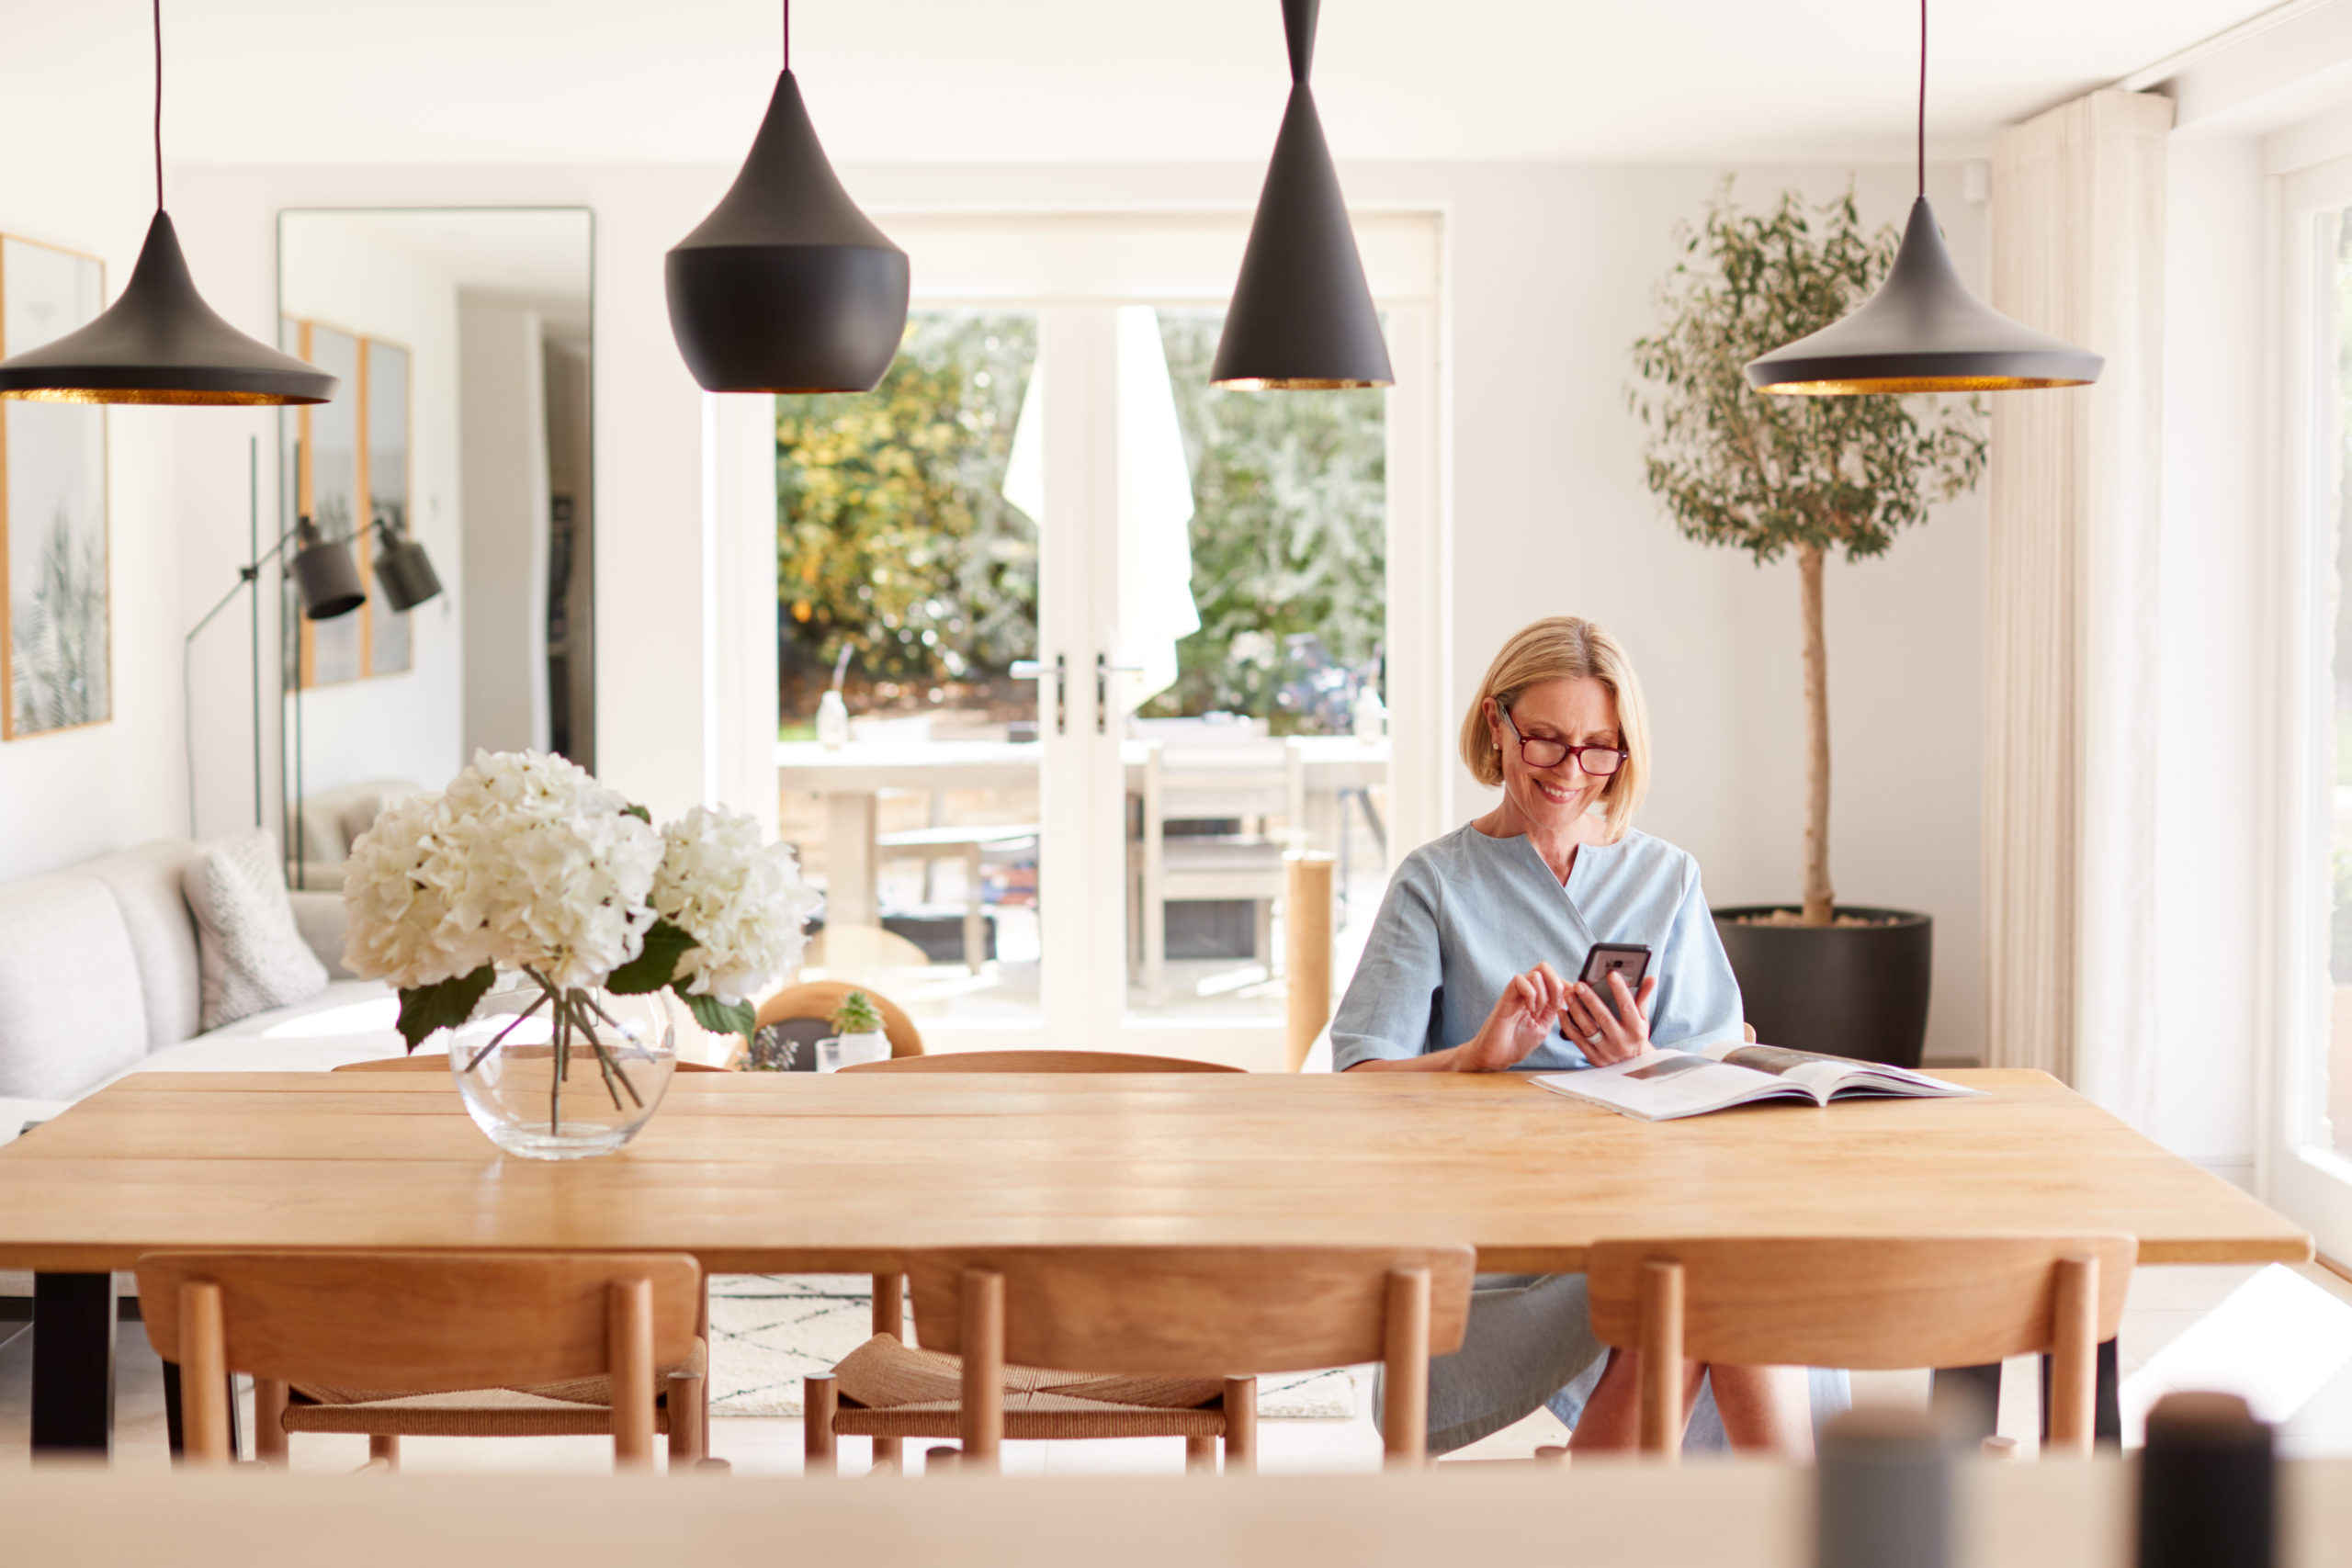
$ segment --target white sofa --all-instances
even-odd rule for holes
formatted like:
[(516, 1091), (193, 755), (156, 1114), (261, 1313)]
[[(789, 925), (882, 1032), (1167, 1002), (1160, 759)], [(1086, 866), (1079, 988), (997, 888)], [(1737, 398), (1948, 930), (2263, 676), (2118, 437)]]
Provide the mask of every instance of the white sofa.
[(341, 964), (343, 914), (340, 893), (291, 894), (298, 924), (333, 976), (325, 993), (310, 1002), (243, 1019), (209, 1033), (200, 1031), (201, 987), (197, 927), (182, 891), (182, 874), (195, 847), (187, 841), (159, 841), (91, 860), (62, 871), (0, 886), (0, 1142), (135, 1071), (322, 1071), (347, 1062), (401, 1055), (396, 997), (384, 984), (350, 978)]

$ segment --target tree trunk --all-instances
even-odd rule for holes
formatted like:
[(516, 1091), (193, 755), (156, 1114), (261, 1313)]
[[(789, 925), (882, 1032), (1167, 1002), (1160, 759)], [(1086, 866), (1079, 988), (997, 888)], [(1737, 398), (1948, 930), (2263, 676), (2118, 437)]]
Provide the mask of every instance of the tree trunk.
[(1830, 764), (1823, 602), (1823, 550), (1808, 543), (1798, 548), (1803, 609), (1804, 671), (1806, 728), (1806, 804), (1802, 921), (1810, 927), (1832, 924), (1834, 905), (1828, 855)]

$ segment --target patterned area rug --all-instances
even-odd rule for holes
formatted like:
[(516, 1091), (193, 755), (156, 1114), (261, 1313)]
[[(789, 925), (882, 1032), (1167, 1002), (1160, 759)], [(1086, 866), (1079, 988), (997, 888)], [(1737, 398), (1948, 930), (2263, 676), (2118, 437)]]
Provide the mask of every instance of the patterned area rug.
[[(711, 1280), (711, 1409), (716, 1416), (794, 1417), (802, 1414), (800, 1379), (809, 1372), (827, 1371), (871, 1336), (870, 1280), (864, 1275), (715, 1275)], [(1356, 1411), (1356, 1394), (1349, 1369), (1329, 1370), (1261, 1379), (1260, 1416), (1269, 1419), (1350, 1419)]]

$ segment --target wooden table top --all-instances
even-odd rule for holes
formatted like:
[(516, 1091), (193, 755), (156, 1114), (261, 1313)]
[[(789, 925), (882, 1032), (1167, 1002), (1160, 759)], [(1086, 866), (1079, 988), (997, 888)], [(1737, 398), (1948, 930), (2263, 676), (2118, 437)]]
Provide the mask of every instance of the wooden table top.
[[(1421, 1473), (1260, 1478), (1246, 1482), (1121, 1477), (977, 1479), (876, 1485), (862, 1481), (521, 1475), (343, 1477), (190, 1472), (140, 1474), (56, 1467), (0, 1477), (0, 1512), (19, 1561), (91, 1568), (306, 1568), (327, 1556), (345, 1568), (413, 1568), (413, 1563), (558, 1561), (582, 1568), (692, 1562), (699, 1568), (853, 1562), (870, 1568), (1088, 1568), (1110, 1561), (1129, 1568), (1289, 1568), (1317, 1561), (1374, 1568), (1569, 1559), (1583, 1568), (1809, 1568), (1811, 1472), (1792, 1466), (1743, 1462), (1676, 1467), (1581, 1461), (1570, 1467), (1452, 1462)], [(1956, 1486), (1957, 1568), (2126, 1568), (2132, 1561), (2132, 1468), (2116, 1458), (2084, 1462), (1964, 1465)], [(2352, 1568), (2352, 1461), (2281, 1465), (2281, 1568)]]
[(1654, 1125), (1623, 1119), (1506, 1075), (693, 1075), (677, 1077), (648, 1130), (617, 1156), (555, 1165), (501, 1156), (466, 1116), (449, 1082), (436, 1074), (136, 1074), (0, 1149), (0, 1268), (71, 1271), (129, 1268), (146, 1249), (192, 1246), (687, 1249), (720, 1271), (876, 1271), (926, 1246), (1026, 1243), (1454, 1241), (1475, 1244), (1487, 1270), (1573, 1271), (1600, 1237), (2110, 1231), (2137, 1235), (2143, 1263), (2300, 1262), (2312, 1252), (2305, 1231), (2037, 1072), (1978, 1071), (1946, 1075), (1992, 1091), (1990, 1098), (1769, 1106)]

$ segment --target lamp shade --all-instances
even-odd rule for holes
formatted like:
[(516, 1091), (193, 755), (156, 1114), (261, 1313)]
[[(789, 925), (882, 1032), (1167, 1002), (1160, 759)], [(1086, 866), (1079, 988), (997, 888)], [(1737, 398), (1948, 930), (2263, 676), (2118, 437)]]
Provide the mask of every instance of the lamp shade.
[(130, 279), (115, 304), (81, 329), (0, 363), (0, 398), (73, 402), (202, 405), (321, 404), (334, 396), (337, 378), (240, 333), (209, 308), (195, 287), (168, 213), (157, 210)]
[(1394, 383), (1392, 367), (1309, 83), (1318, 0), (1283, 0), (1293, 85), (1211, 371), (1212, 383), (1250, 390), (1384, 387)]
[(909, 309), (910, 260), (850, 199), (820, 144), (793, 73), (781, 72), (764, 120), (738, 177), (718, 206), (665, 259), (666, 294), (674, 339), (695, 380), (707, 390), (740, 392), (866, 391), (877, 385), (899, 346)]
[(290, 564), (306, 618), (315, 621), (335, 618), (356, 610), (366, 598), (365, 590), (346, 543), (325, 540), (310, 518), (300, 519), (297, 536), (300, 547)]
[(1800, 395), (1900, 394), (2055, 388), (2095, 382), (2103, 367), (2103, 357), (2020, 324), (1982, 302), (1966, 288), (1950, 255), (1928, 199), (1917, 198), (1892, 268), (1876, 295), (1835, 324), (1758, 357), (1745, 367), (1750, 386), (1766, 392)]
[(441, 583), (421, 542), (388, 527), (381, 529), (382, 549), (374, 561), (375, 575), (390, 607), (396, 613), (405, 613), (440, 594)]

